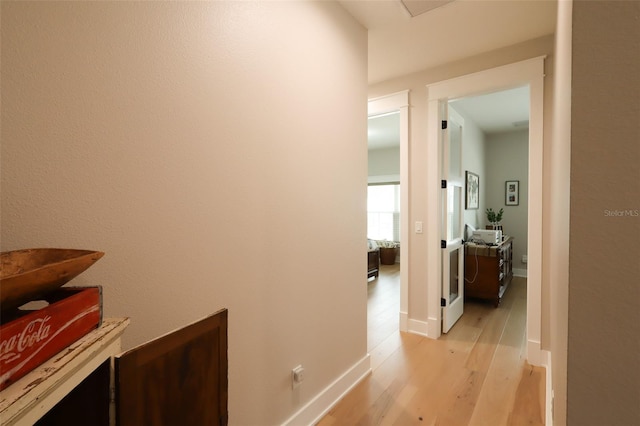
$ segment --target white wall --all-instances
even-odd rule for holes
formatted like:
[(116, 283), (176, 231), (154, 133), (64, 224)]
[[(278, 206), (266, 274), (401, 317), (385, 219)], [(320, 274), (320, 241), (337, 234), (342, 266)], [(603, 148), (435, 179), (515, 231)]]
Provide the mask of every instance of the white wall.
[[(2, 2), (2, 131), (1, 164), (2, 250), (51, 246), (103, 250), (107, 255), (72, 283), (104, 286), (105, 316), (131, 316), (123, 344), (128, 348), (223, 308), (229, 308), (229, 404), (231, 425), (280, 424), (366, 355), (366, 125), (367, 104), (366, 33), (338, 4), (327, 2)], [(290, 385), (291, 368), (301, 363), (306, 369), (305, 383), (294, 393)], [(340, 250), (317, 250), (332, 245)]]
[[(486, 206), (496, 211), (504, 209), (502, 224), (504, 233), (514, 237), (513, 269), (517, 269), (516, 273), (526, 273), (527, 264), (522, 263), (522, 255), (526, 254), (528, 242), (527, 234), (528, 212), (528, 130), (487, 135), (486, 148), (487, 172), (486, 187)], [(505, 184), (507, 180), (519, 180), (519, 206), (505, 206)], [(487, 222), (485, 214), (484, 222)]]

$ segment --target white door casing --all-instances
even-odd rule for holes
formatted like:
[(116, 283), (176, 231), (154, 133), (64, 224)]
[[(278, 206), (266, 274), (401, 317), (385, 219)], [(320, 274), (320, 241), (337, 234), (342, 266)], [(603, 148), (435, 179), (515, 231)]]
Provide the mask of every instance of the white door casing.
[(440, 147), (442, 156), (440, 163), (441, 189), (441, 218), (440, 233), (441, 237), (442, 293), (441, 303), (442, 309), (442, 332), (447, 333), (462, 315), (464, 310), (464, 281), (463, 210), (464, 206), (463, 195), (464, 183), (462, 165), (463, 141), (463, 126), (464, 120), (445, 102), (440, 102), (440, 122), (447, 124), (441, 127)]
[[(528, 85), (530, 94), (529, 156), (528, 248), (527, 309), (527, 361), (534, 365), (543, 365), (546, 359), (540, 346), (541, 333), (542, 270), (543, 138), (544, 55), (523, 61), (427, 85), (428, 101), (427, 123), (428, 127), (427, 156), (426, 160), (428, 172), (427, 205), (440, 205), (440, 189), (438, 161), (441, 157), (440, 148), (438, 143), (439, 131), (438, 123), (440, 102), (462, 97), (483, 94)], [(442, 290), (441, 282), (440, 241), (433, 239), (428, 242), (427, 253), (427, 337), (438, 338), (441, 334), (441, 311), (440, 302)], [(440, 209), (433, 209), (427, 215), (426, 226), (430, 229), (438, 229), (441, 222)]]

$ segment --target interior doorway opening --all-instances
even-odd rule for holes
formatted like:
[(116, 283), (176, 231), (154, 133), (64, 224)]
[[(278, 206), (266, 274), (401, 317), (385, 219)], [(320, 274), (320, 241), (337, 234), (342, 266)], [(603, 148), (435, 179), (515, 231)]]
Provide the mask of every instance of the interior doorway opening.
[[(441, 156), (439, 140), (439, 113), (441, 103), (450, 100), (524, 86), (529, 88), (529, 107), (530, 115), (528, 136), (529, 142), (528, 198), (527, 251), (527, 360), (532, 365), (547, 365), (548, 352), (541, 350), (542, 259), (543, 153), (543, 122), (544, 56), (523, 61), (428, 85), (428, 150), (426, 159), (429, 169), (429, 180), (434, 183), (439, 182), (440, 171), (438, 163)], [(428, 337), (437, 338), (442, 334), (441, 323), (442, 315), (440, 303), (442, 295), (442, 270), (440, 241), (430, 241), (427, 253), (428, 282), (427, 284), (428, 304)], [(429, 185), (427, 195), (427, 203), (440, 206), (441, 196), (439, 185)], [(432, 229), (440, 229), (442, 216), (439, 208), (435, 213), (428, 216), (427, 225)]]
[[(447, 200), (442, 199), (446, 206), (443, 215), (443, 239), (447, 241), (448, 252), (460, 246), (458, 269), (452, 268), (451, 255), (443, 259), (443, 299), (442, 332), (446, 333), (463, 313), (463, 307), (469, 304), (487, 302), (498, 306), (512, 282), (513, 276), (527, 277), (529, 133), (529, 85), (519, 87), (450, 100), (446, 104), (447, 126), (442, 130), (443, 180), (447, 181)], [(459, 295), (464, 295), (464, 305), (460, 306)], [(470, 182), (476, 184), (472, 194)], [(527, 280), (516, 280), (521, 284)]]
[[(408, 90), (368, 100), (368, 116), (380, 119), (394, 120), (398, 143), (397, 153), (399, 169), (394, 173), (378, 172), (377, 176), (372, 176), (368, 179), (370, 184), (391, 183), (399, 183), (399, 233), (398, 231), (400, 243), (409, 241), (409, 231), (408, 168), (409, 160), (408, 156), (409, 148), (409, 108)], [(407, 331), (408, 311), (408, 273), (409, 245), (405, 244), (400, 247), (401, 252), (398, 265), (400, 270), (400, 289), (399, 304), (397, 312), (400, 331)]]

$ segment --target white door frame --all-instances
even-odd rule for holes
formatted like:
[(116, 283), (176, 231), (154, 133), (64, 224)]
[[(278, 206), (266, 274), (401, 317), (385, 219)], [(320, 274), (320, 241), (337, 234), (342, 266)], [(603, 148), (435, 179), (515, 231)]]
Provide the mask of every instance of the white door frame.
[[(446, 188), (441, 190), (441, 215), (447, 210), (444, 205), (449, 201), (449, 191), (456, 186), (461, 188), (458, 201), (460, 210), (459, 215), (456, 219), (458, 223), (459, 234), (452, 238), (448, 233), (448, 218), (441, 216), (440, 239), (446, 242), (446, 248), (441, 249), (441, 265), (447, 265), (442, 267), (442, 276), (441, 283), (442, 289), (441, 298), (447, 302), (441, 307), (442, 317), (442, 332), (447, 333), (463, 314), (464, 308), (464, 218), (464, 203), (463, 199), (464, 179), (462, 160), (464, 141), (464, 120), (449, 103), (440, 104), (441, 115), (440, 120), (446, 120), (448, 124), (445, 129), (440, 130), (439, 144), (442, 156), (440, 163), (441, 168), (439, 172), (440, 179), (447, 182)], [(459, 279), (459, 294), (455, 301), (449, 300), (448, 289), (450, 285), (450, 271), (446, 270), (450, 265), (450, 254), (451, 250), (460, 250), (459, 255), (458, 273)], [(459, 151), (456, 157), (459, 162), (458, 175), (451, 175), (450, 171), (452, 130), (456, 126), (461, 127)]]
[[(427, 85), (428, 97), (427, 121), (428, 131), (427, 163), (428, 167), (427, 205), (438, 206), (440, 202), (440, 183), (438, 173), (438, 160), (440, 156), (438, 140), (438, 104), (440, 100), (448, 100), (498, 91), (526, 85), (530, 87), (529, 162), (528, 243), (527, 302), (527, 361), (534, 365), (545, 365), (546, 356), (541, 349), (542, 260), (543, 168), (543, 116), (544, 56), (523, 61)], [(437, 338), (441, 336), (441, 310), (440, 306), (441, 290), (440, 240), (432, 233), (427, 249), (428, 337)], [(427, 229), (439, 230), (440, 214), (439, 208), (429, 209), (427, 220)]]
[(368, 116), (373, 116), (385, 113), (399, 111), (400, 115), (400, 217), (400, 235), (401, 243), (400, 268), (400, 288), (399, 327), (400, 331), (407, 331), (408, 325), (408, 300), (409, 254), (410, 249), (409, 240), (409, 184), (409, 110), (409, 91), (406, 90), (368, 100)]

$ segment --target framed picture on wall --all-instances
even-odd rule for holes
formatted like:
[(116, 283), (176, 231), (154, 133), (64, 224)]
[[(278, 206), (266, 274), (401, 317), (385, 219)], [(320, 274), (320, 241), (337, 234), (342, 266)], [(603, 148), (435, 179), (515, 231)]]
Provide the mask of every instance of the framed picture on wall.
[(515, 180), (506, 181), (505, 188), (505, 205), (510, 206), (515, 206), (519, 205), (519, 181)]
[(478, 209), (479, 207), (479, 177), (477, 174), (467, 171), (465, 173), (465, 178), (466, 186), (465, 209), (469, 210)]

